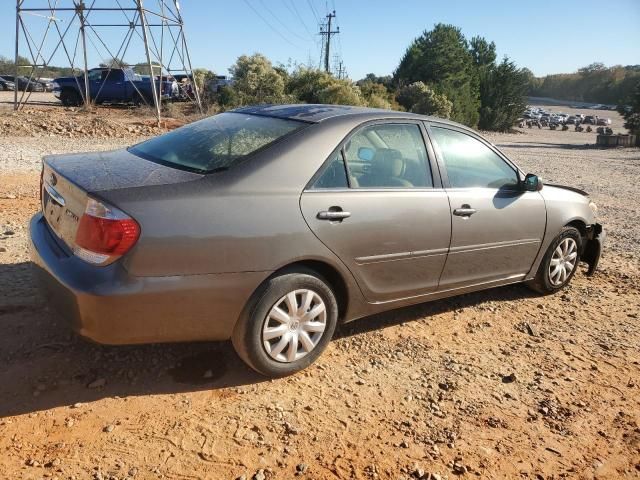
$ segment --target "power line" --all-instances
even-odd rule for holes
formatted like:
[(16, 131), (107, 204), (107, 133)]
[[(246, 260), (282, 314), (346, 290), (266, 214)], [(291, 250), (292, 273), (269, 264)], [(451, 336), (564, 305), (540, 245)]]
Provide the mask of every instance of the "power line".
[(275, 15), (271, 9), (265, 4), (263, 0), (259, 0), (261, 4), (268, 13), (282, 26), (290, 33), (296, 37), (304, 41), (305, 41), (309, 40), (299, 35), (295, 32), (287, 25)]
[(291, 41), (286, 37), (277, 29), (265, 18), (250, 4), (248, 0), (244, 0), (244, 2), (262, 21), (275, 33), (279, 36), (285, 41), (296, 48), (300, 48), (300, 46), (296, 44)]
[(300, 21), (306, 31), (310, 37), (311, 38), (313, 39), (313, 35), (311, 32), (302, 16), (300, 14), (293, 0), (282, 0), (289, 9)]
[(307, 0), (307, 4), (308, 4), (318, 24), (322, 23), (321, 20), (320, 16), (316, 10), (311, 0)]

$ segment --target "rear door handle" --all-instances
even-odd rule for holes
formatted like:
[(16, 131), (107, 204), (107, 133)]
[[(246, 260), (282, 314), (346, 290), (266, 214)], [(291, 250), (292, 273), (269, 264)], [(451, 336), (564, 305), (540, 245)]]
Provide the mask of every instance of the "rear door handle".
[(318, 219), (322, 220), (337, 221), (341, 221), (351, 216), (350, 212), (339, 210), (329, 210), (327, 211), (322, 211), (318, 212), (317, 217)]
[(453, 215), (464, 217), (469, 217), (475, 213), (477, 212), (477, 210), (472, 208), (467, 204), (465, 204), (458, 208), (453, 210)]

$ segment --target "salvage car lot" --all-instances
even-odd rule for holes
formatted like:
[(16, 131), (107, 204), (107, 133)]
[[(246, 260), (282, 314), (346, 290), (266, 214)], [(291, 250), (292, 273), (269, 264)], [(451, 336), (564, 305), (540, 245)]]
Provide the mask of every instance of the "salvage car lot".
[[(418, 306), (364, 319), (342, 328), (318, 364), (295, 376), (270, 382), (245, 369), (227, 344), (190, 344), (116, 348), (90, 344), (72, 335), (38, 298), (28, 266), (26, 222), (37, 209), (39, 154), (112, 148), (134, 142), (147, 131), (127, 128), (145, 120), (132, 118), (110, 137), (96, 140), (91, 130), (63, 132), (17, 127), (0, 131), (0, 385), (0, 470), (10, 477), (27, 478), (56, 477), (231, 478), (263, 472), (267, 478), (291, 478), (298, 472), (302, 478), (414, 478), (426, 472), (452, 477), (467, 472), (485, 477), (531, 478), (565, 474), (571, 477), (636, 478), (640, 464), (640, 328), (637, 321), (640, 308), (640, 226), (635, 219), (636, 179), (640, 172), (640, 149), (594, 149), (595, 134), (528, 129), (522, 134), (492, 134), (488, 137), (523, 168), (548, 180), (588, 190), (599, 207), (608, 238), (600, 273), (589, 279), (579, 274), (566, 292), (542, 298), (517, 285)], [(618, 132), (620, 118), (608, 111)], [(28, 117), (15, 116), (15, 122), (28, 122)]]

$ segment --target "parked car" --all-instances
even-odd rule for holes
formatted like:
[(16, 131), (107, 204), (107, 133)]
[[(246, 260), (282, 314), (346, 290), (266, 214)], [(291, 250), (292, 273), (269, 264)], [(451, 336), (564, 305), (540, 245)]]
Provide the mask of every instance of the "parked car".
[[(145, 79), (139, 75), (135, 74), (131, 68), (97, 68), (88, 71), (89, 91), (90, 99), (96, 103), (153, 103), (152, 86), (149, 77)], [(84, 74), (77, 77), (63, 77), (54, 79), (54, 95), (66, 106), (76, 106), (81, 105), (84, 94)], [(156, 88), (160, 89), (161, 100), (168, 100), (174, 98), (178, 95), (178, 87), (175, 81), (160, 81), (155, 78)]]
[(15, 86), (14, 82), (8, 80), (3, 77), (0, 77), (0, 90), (5, 91), (14, 90)]
[(179, 98), (185, 100), (194, 99), (195, 95), (193, 87), (194, 81), (192, 75), (182, 74), (175, 74), (173, 76), (177, 82), (179, 90)]
[(6, 75), (2, 74), (1, 77), (10, 82), (14, 83), (14, 90), (16, 86), (19, 91), (41, 92), (44, 90), (43, 86), (33, 79), (30, 79), (24, 76), (20, 76), (16, 77), (12, 75)]
[(128, 148), (107, 152), (44, 156), (42, 175), (42, 210), (30, 222), (30, 250), (46, 295), (80, 334), (101, 343), (116, 344), (230, 339), (241, 358), (255, 370), (269, 376), (282, 376), (305, 368), (317, 358), (330, 341), (337, 324), (395, 308), (522, 281), (541, 293), (553, 293), (565, 287), (584, 261), (592, 274), (597, 266), (604, 234), (587, 194), (575, 188), (544, 184), (535, 174), (525, 174), (497, 148), (467, 127), (445, 120), (402, 112), (332, 105), (281, 105), (248, 107), (206, 118)]
[(43, 86), (43, 91), (48, 92), (52, 92), (55, 85), (54, 84), (53, 79), (44, 78), (40, 78), (35, 81)]
[(606, 126), (611, 125), (611, 120), (612, 119), (608, 118), (601, 117), (597, 119), (597, 125), (602, 126)]
[(565, 119), (565, 124), (573, 125), (577, 125), (581, 123), (582, 123), (582, 119), (579, 117), (577, 117), (572, 115)]
[(234, 79), (228, 77), (223, 75), (218, 75), (215, 79), (211, 80), (208, 85), (209, 90), (217, 94), (223, 87), (233, 86), (234, 82)]
[(582, 123), (586, 124), (595, 125), (597, 122), (597, 116), (587, 115), (584, 119)]

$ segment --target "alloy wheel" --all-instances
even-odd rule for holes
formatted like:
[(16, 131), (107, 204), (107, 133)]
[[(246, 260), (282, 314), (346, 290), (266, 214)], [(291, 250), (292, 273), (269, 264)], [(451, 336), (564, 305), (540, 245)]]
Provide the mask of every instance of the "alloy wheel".
[(293, 362), (302, 358), (308, 354), (317, 346), (325, 331), (327, 320), (327, 309), (325, 303), (318, 293), (308, 289), (298, 289), (288, 293), (277, 301), (271, 309), (264, 321), (262, 332), (262, 340), (265, 351), (274, 360), (285, 363)]
[(576, 266), (577, 260), (577, 243), (573, 238), (567, 237), (562, 240), (554, 251), (550, 263), (548, 273), (550, 282), (553, 286), (557, 287), (563, 284), (568, 278)]

